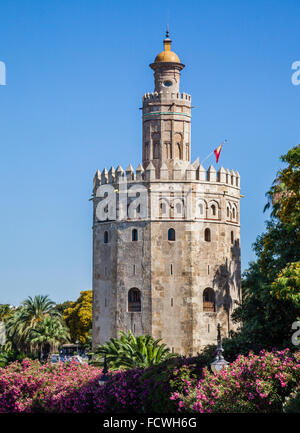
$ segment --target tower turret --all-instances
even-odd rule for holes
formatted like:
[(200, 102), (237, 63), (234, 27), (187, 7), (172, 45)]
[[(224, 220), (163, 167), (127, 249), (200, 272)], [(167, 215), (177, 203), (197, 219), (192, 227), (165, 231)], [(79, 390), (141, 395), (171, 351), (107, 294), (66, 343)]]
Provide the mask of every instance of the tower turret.
[(171, 49), (171, 40), (167, 31), (164, 41), (164, 50), (156, 56), (155, 61), (149, 65), (154, 71), (155, 88), (153, 93), (145, 94), (143, 100), (143, 164), (145, 169), (151, 161), (156, 169), (157, 175), (163, 162), (166, 164), (171, 173), (176, 162), (182, 168), (186, 168), (190, 161), (191, 127), (191, 96), (184, 93), (180, 93), (180, 74), (185, 65), (181, 63), (179, 57)]

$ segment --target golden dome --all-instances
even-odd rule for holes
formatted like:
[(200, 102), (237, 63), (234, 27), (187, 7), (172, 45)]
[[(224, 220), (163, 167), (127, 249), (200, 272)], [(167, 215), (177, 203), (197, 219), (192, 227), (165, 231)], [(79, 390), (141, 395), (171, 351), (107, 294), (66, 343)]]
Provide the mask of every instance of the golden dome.
[(157, 55), (154, 62), (157, 63), (161, 62), (165, 62), (180, 63), (180, 60), (176, 53), (172, 52), (171, 49), (171, 40), (169, 37), (169, 33), (167, 30), (166, 37), (163, 42), (164, 42), (164, 51), (163, 51)]

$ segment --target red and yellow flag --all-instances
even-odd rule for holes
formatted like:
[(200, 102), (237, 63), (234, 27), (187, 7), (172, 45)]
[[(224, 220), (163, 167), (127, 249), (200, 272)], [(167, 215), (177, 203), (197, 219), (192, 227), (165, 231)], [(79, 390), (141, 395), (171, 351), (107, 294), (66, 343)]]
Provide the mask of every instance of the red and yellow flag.
[(214, 152), (216, 158), (216, 162), (217, 164), (220, 156), (220, 155), (222, 147), (225, 141), (223, 142), (222, 142), (220, 146), (215, 149)]

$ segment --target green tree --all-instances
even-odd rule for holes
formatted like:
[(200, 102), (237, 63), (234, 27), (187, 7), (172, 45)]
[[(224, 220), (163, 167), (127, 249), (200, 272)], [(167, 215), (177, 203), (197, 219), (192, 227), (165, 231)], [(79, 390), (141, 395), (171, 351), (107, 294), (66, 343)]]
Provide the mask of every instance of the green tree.
[(69, 330), (64, 323), (62, 323), (61, 319), (57, 317), (53, 317), (47, 316), (42, 319), (39, 323), (37, 327), (32, 329), (29, 336), (30, 344), (40, 352), (38, 353), (45, 353), (47, 354), (56, 350), (60, 344), (68, 342), (70, 338)]
[[(293, 348), (291, 341), (292, 330), (291, 325), (298, 318), (300, 306), (297, 297), (283, 296), (285, 280), (295, 269), (289, 268), (290, 264), (299, 262), (300, 256), (299, 227), (299, 200), (300, 178), (299, 173), (300, 147), (296, 146), (280, 159), (289, 166), (279, 171), (272, 187), (267, 194), (269, 201), (268, 207), (272, 206), (271, 217), (266, 224), (266, 232), (259, 236), (253, 246), (258, 260), (251, 263), (243, 276), (242, 286), (243, 290), (243, 300), (240, 306), (234, 311), (232, 319), (241, 325), (239, 331), (231, 334), (232, 340), (224, 340), (224, 347), (229, 356), (238, 353), (246, 353), (250, 350), (256, 350), (289, 347)], [(297, 276), (294, 271), (293, 282), (294, 292), (298, 290)]]
[(156, 340), (151, 336), (148, 335), (135, 337), (130, 330), (127, 334), (121, 331), (119, 339), (115, 338), (111, 338), (106, 344), (98, 346), (95, 352), (102, 360), (105, 355), (106, 357), (108, 365), (111, 370), (120, 369), (137, 368), (135, 367), (144, 368), (157, 364), (158, 364), (167, 359), (177, 356), (176, 354), (170, 353), (170, 349), (164, 344), (160, 343), (161, 339)]
[(65, 309), (63, 315), (65, 321), (70, 330), (71, 340), (75, 343), (77, 338), (81, 344), (86, 344), (89, 339), (89, 332), (92, 327), (92, 293), (91, 289), (86, 291), (81, 291), (79, 297), (76, 302), (71, 302), (70, 307)]
[(72, 301), (66, 301), (60, 304), (56, 304), (55, 309), (63, 316), (65, 310), (69, 308), (70, 308), (73, 303)]
[(293, 147), (286, 155), (281, 156), (282, 161), (288, 164), (288, 166), (277, 173), (277, 176), (270, 190), (268, 191), (267, 196), (269, 200), (265, 208), (269, 208), (272, 204), (272, 211), (271, 215), (276, 217), (286, 224), (291, 224), (299, 228), (300, 224), (300, 149), (300, 145)]
[(271, 294), (277, 297), (277, 299), (290, 300), (295, 304), (296, 308), (299, 308), (299, 312), (300, 314), (300, 262), (293, 262), (295, 263), (290, 263), (281, 271), (276, 279), (271, 286)]
[(11, 349), (18, 351), (23, 351), (26, 353), (30, 353), (32, 349), (29, 336), (30, 336), (32, 329), (36, 329), (41, 321), (46, 317), (52, 317), (61, 318), (60, 313), (55, 308), (55, 303), (50, 300), (48, 296), (38, 295), (33, 298), (30, 297), (25, 300), (20, 307), (14, 310), (13, 314), (11, 314), (6, 322), (7, 337), (11, 343)]

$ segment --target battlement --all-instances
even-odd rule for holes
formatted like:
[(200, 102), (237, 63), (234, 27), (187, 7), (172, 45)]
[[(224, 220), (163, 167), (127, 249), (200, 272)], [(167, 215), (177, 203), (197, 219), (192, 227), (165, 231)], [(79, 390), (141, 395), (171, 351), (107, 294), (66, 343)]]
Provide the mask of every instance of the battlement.
[(196, 181), (203, 183), (219, 183), (240, 189), (240, 176), (238, 172), (221, 167), (217, 172), (212, 164), (207, 170), (196, 160), (193, 164), (190, 164), (185, 168), (180, 167), (179, 164), (175, 164), (173, 170), (169, 170), (167, 166), (163, 163), (157, 174), (157, 172), (151, 161), (145, 171), (141, 164), (134, 170), (131, 163), (125, 171), (120, 165), (117, 168), (111, 167), (109, 172), (105, 167), (101, 173), (98, 169), (94, 177), (94, 191), (99, 185), (120, 183), (125, 181), (129, 183), (174, 181), (175, 182), (192, 182)]
[[(151, 92), (147, 93), (143, 96), (143, 102), (160, 101), (166, 98), (166, 95), (161, 94), (157, 92), (155, 92), (149, 93)], [(185, 100), (191, 102), (191, 95), (188, 94), (183, 92), (182, 93), (178, 92), (179, 93), (171, 93), (167, 95), (172, 99), (183, 100)]]

